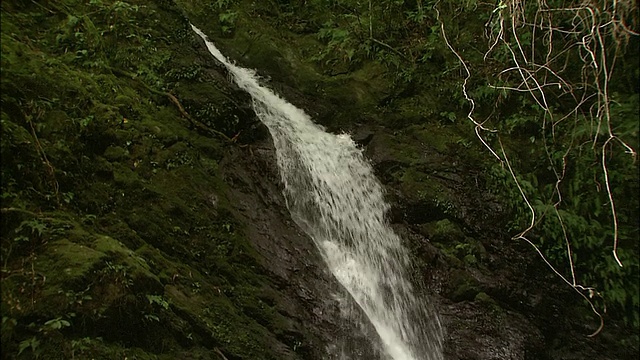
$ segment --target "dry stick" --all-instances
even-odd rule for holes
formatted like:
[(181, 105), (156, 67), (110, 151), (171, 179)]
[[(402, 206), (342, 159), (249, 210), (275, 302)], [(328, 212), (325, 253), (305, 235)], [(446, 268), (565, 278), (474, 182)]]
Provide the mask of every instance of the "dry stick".
[(387, 48), (395, 53), (407, 61), (412, 61), (408, 58), (402, 53), (396, 49), (386, 43), (374, 38), (373, 36), (372, 19), (372, 2), (373, 1), (369, 0), (368, 4), (369, 8), (369, 40)]
[[(531, 205), (513, 171), (501, 141), (498, 136), (504, 159), (504, 160), (495, 154), (480, 135), (479, 130), (484, 127), (472, 118), (473, 109), (475, 104), (471, 98), (467, 96), (466, 87), (466, 83), (470, 76), (469, 70), (459, 54), (453, 48), (447, 40), (443, 22), (441, 22), (441, 30), (446, 43), (449, 48), (458, 58), (463, 65), (467, 73), (463, 86), (463, 92), (465, 97), (472, 105), (472, 109), (467, 117), (472, 120), (476, 125), (476, 134), (485, 145), (494, 155), (502, 163), (506, 163), (511, 175), (523, 198), (531, 212), (531, 221), (529, 227), (513, 238), (516, 239), (523, 239), (533, 246), (548, 266), (569, 285), (576, 290), (575, 277), (573, 282), (568, 282), (565, 277), (550, 264), (537, 246), (527, 239), (524, 235), (530, 231), (535, 225), (536, 220), (535, 211)], [(592, 336), (598, 333), (602, 328), (604, 323), (602, 317), (597, 311), (589, 299), (581, 292), (576, 291), (589, 302), (593, 310), (601, 318), (601, 326)], [(501, 28), (499, 34), (504, 34), (503, 29), (504, 19), (500, 15), (500, 20)], [(511, 52), (517, 65), (515, 53), (510, 49)], [(499, 37), (490, 50), (500, 41)], [(439, 21), (439, 10), (436, 8)], [(542, 89), (538, 83), (538, 87), (542, 93)], [(570, 250), (570, 246), (567, 238), (567, 244)], [(573, 265), (572, 267), (572, 276), (573, 274)]]
[(597, 102), (598, 106), (596, 116), (598, 123), (595, 133), (593, 143), (593, 148), (595, 148), (602, 123), (601, 124), (602, 118), (600, 114), (600, 107), (601, 95), (599, 74), (600, 74), (598, 61), (596, 59), (597, 57), (594, 51), (589, 45), (598, 28), (595, 14), (592, 9), (588, 8), (586, 9), (590, 14), (592, 19), (590, 32), (586, 35), (582, 37), (581, 46), (587, 53), (591, 60), (587, 64), (585, 60), (584, 73), (588, 73), (589, 69), (588, 68), (589, 65), (593, 66), (594, 82), (596, 83), (597, 91), (596, 93), (598, 97)]
[(524, 230), (520, 233), (513, 237), (515, 238), (521, 238), (529, 232), (534, 226), (536, 218), (536, 214), (534, 209), (524, 192), (512, 168), (507, 156), (500, 138), (498, 138), (502, 154), (503, 154), (504, 160), (503, 160), (507, 167), (520, 193), (528, 208), (531, 213), (531, 220), (529, 226)]
[(10, 257), (12, 250), (12, 243), (10, 243), (9, 246), (9, 248), (6, 255), (4, 260), (2, 272), (4, 276), (4, 273), (8, 273), (9, 271), (7, 270), (8, 260)]
[[(528, 61), (520, 42), (519, 38), (517, 35), (515, 20), (516, 16), (511, 16), (512, 22), (512, 32), (516, 41), (518, 48), (523, 59), (525, 63), (526, 63), (530, 62)], [(517, 13), (516, 8), (519, 3), (517, 1), (511, 4), (513, 4), (513, 13)], [(524, 10), (522, 10), (522, 15), (520, 16), (524, 16)]]
[(611, 212), (613, 220), (614, 235), (613, 246), (613, 256), (620, 267), (624, 267), (617, 254), (618, 240), (618, 220), (614, 201), (610, 185), (608, 170), (606, 163), (606, 157), (607, 147), (609, 143), (614, 137), (612, 130), (608, 91), (609, 79), (609, 75), (607, 70), (606, 55), (606, 51), (603, 39), (601, 34), (598, 30), (597, 35), (598, 42), (600, 46), (602, 66), (602, 71), (604, 75), (604, 79), (602, 97), (603, 97), (605, 117), (609, 138), (605, 142), (601, 148), (602, 156), (602, 167), (605, 180), (605, 186), (610, 202)]
[[(558, 201), (554, 206), (554, 210), (562, 229), (567, 251), (567, 255), (572, 279), (571, 285), (575, 287), (577, 284), (575, 272), (575, 268), (572, 257), (573, 253), (572, 252), (571, 245), (565, 225), (562, 216), (561, 217), (558, 207), (561, 201)], [(556, 191), (560, 197), (559, 185), (562, 179), (558, 179), (556, 183)]]
[(235, 142), (240, 133), (233, 137), (235, 138), (230, 138), (223, 133), (205, 126), (205, 125), (195, 120), (188, 114), (179, 101), (173, 94), (169, 93), (164, 93), (169, 99), (173, 104), (177, 106), (180, 112), (185, 118), (191, 122), (191, 124), (205, 131), (211, 132), (221, 137), (222, 137), (230, 142)]
[(372, 21), (372, 1), (370, 0), (368, 1), (369, 9), (369, 35), (370, 39), (373, 39)]
[(59, 192), (59, 184), (57, 181), (55, 174), (55, 170), (48, 158), (42, 146), (36, 133), (35, 128), (31, 119), (29, 115), (23, 114), (30, 127), (32, 135), (34, 139), (37, 152), (42, 156), (44, 162), (48, 169), (48, 172), (51, 178), (51, 181), (56, 198), (56, 202), (60, 205)]
[(173, 94), (166, 92), (162, 92), (155, 90), (149, 89), (160, 94), (167, 96), (171, 103), (173, 103), (178, 109), (182, 115), (184, 117), (194, 126), (206, 132), (209, 132), (219, 136), (226, 140), (230, 142), (235, 142), (239, 133), (232, 139), (225, 134), (219, 131), (206, 126), (200, 122), (192, 118), (186, 111), (177, 98)]
[(51, 14), (55, 14), (55, 12), (53, 11), (33, 0), (31, 0), (32, 3), (40, 7), (45, 10)]
[[(535, 63), (535, 56), (536, 46), (534, 46), (536, 38), (536, 31), (538, 27), (537, 23), (539, 15), (541, 24), (540, 26), (542, 29), (542, 22), (544, 21), (544, 17), (542, 16), (541, 15), (540, 9), (538, 8), (535, 14), (534, 19), (532, 24), (530, 25), (532, 29), (531, 50), (531, 55), (532, 63), (536, 64)], [(549, 46), (551, 46), (551, 42), (549, 42)], [(547, 50), (547, 54), (551, 53)], [(544, 40), (544, 35), (543, 38)]]
[(578, 112), (586, 101), (595, 96), (595, 94), (590, 95), (585, 97), (585, 94), (583, 94), (583, 97), (574, 108), (573, 110), (563, 117), (553, 123), (552, 128), (552, 134), (555, 142), (555, 136), (556, 132), (555, 128), (558, 124), (562, 122), (571, 116), (575, 116), (577, 121)]
[[(591, 31), (586, 35), (581, 38), (581, 42), (576, 44), (582, 46), (590, 57), (591, 61), (583, 67), (587, 71), (587, 67), (590, 63), (594, 69), (596, 86), (597, 86), (598, 103), (596, 117), (599, 121), (594, 139), (594, 146), (597, 141), (599, 130), (602, 125), (603, 113), (607, 121), (607, 127), (609, 131), (609, 137), (601, 149), (602, 153), (603, 169), (607, 187), (607, 191), (612, 209), (612, 215), (614, 219), (614, 256), (619, 265), (622, 266), (616, 252), (618, 235), (617, 220), (613, 198), (610, 188), (608, 176), (608, 170), (606, 166), (606, 151), (608, 144), (612, 139), (616, 139), (627, 149), (626, 152), (632, 154), (635, 158), (636, 152), (627, 144), (615, 136), (611, 130), (611, 123), (608, 92), (608, 82), (609, 72), (613, 70), (606, 66), (606, 53), (604, 43), (600, 29), (609, 25), (613, 24), (615, 32), (618, 23), (615, 19), (615, 10), (610, 22), (603, 24), (597, 21), (596, 12), (588, 6), (581, 6), (581, 7), (558, 9), (544, 9), (538, 11), (571, 11), (575, 12), (575, 16), (579, 19), (578, 23), (587, 23), (587, 19), (580, 15), (580, 11), (585, 11), (589, 13)], [(520, 91), (527, 91), (533, 94), (533, 90), (529, 85), (528, 80), (531, 79), (536, 85), (536, 90), (540, 91), (544, 105), (540, 103), (535, 95), (533, 96), (535, 101), (547, 112), (551, 115), (546, 104), (546, 99), (542, 88), (549, 85), (546, 81), (542, 84), (538, 83), (533, 73), (528, 70), (524, 70), (518, 63), (516, 54), (503, 37), (504, 33), (504, 18), (502, 12), (499, 16), (500, 29), (485, 56), (485, 61), (490, 52), (494, 49), (501, 40), (505, 43), (511, 54), (514, 62), (523, 79), (523, 83), (528, 89), (513, 88), (511, 87), (495, 87), (497, 88), (508, 89)], [(518, 45), (518, 49), (522, 55), (526, 63), (526, 58), (516, 32), (515, 31), (516, 26), (515, 19), (519, 3), (511, 3), (511, 23), (512, 31)], [(554, 31), (562, 31), (551, 26), (551, 20), (548, 20), (549, 28), (545, 36), (550, 37), (547, 41), (549, 45), (547, 56), (547, 64), (549, 64), (557, 57), (567, 50), (563, 51), (552, 59), (550, 59), (552, 52), (552, 41), (551, 37)], [(449, 47), (459, 59), (467, 71), (467, 77), (463, 86), (463, 91), (467, 100), (471, 100), (466, 96), (466, 81), (470, 75), (466, 65), (457, 52), (455, 52), (446, 38), (442, 21), (441, 24), (441, 29), (446, 42)], [(596, 50), (592, 49), (589, 44), (593, 41), (595, 35), (600, 46), (600, 51), (602, 64), (598, 64), (596, 57)], [(571, 113), (577, 113), (578, 109), (592, 96), (585, 97), (584, 93), (582, 99)], [(552, 71), (548, 66), (544, 65), (546, 69), (567, 85), (569, 85), (560, 76)], [(604, 83), (601, 88), (599, 76), (602, 72), (605, 78)], [(577, 100), (570, 86), (568, 92)], [(578, 31), (572, 31), (568, 33), (578, 34)], [(584, 70), (582, 79), (586, 79)], [(439, 21), (439, 13), (437, 7), (436, 9)], [(533, 26), (535, 31), (537, 20)], [(475, 133), (479, 136), (478, 128)], [(576, 287), (575, 280), (572, 285)], [(624, 25), (624, 30), (629, 29)], [(556, 189), (558, 189), (558, 183), (556, 183)], [(554, 207), (557, 211), (557, 203)], [(563, 224), (560, 216), (561, 226)], [(524, 231), (521, 236), (529, 230)], [(573, 265), (572, 268), (572, 278), (573, 276)], [(524, 76), (525, 71), (528, 76)], [(494, 12), (501, 9), (497, 8)], [(469, 102), (474, 105), (472, 100)], [(628, 32), (634, 34), (634, 32), (630, 31)], [(558, 190), (559, 197), (561, 195)], [(623, 20), (620, 23), (624, 24)]]
[(605, 186), (610, 203), (610, 206), (613, 219), (614, 234), (613, 249), (613, 254), (616, 261), (621, 268), (623, 265), (619, 259), (617, 254), (618, 238), (618, 225), (616, 209), (610, 185), (608, 170), (606, 163), (606, 155), (607, 147), (609, 143), (613, 138), (609, 138), (603, 145), (601, 149), (602, 155), (602, 165), (603, 173), (605, 180)]
[[(558, 196), (558, 201), (553, 205), (554, 211), (559, 222), (563, 233), (563, 238), (565, 242), (567, 250), (567, 255), (569, 262), (569, 267), (571, 271), (571, 286), (575, 288), (577, 284), (576, 282), (575, 269), (572, 256), (571, 245), (563, 219), (559, 212), (558, 207), (562, 201), (562, 194), (560, 190), (560, 184), (564, 178), (566, 170), (566, 157), (571, 150), (571, 147), (568, 148), (563, 157), (563, 163), (562, 176), (559, 176), (551, 157), (547, 144), (545, 143), (545, 151), (550, 164), (556, 177), (555, 192)], [(554, 28), (551, 27), (551, 20), (549, 20), (548, 45), (546, 57), (547, 64), (551, 64), (552, 60), (551, 57), (553, 50), (552, 39)], [(524, 59), (524, 52), (515, 30), (515, 16), (512, 14), (512, 31), (521, 54)], [(542, 87), (549, 85), (546, 75), (541, 87), (535, 78), (534, 74), (530, 74), (531, 79), (537, 84), (546, 106), (546, 101)], [(556, 123), (553, 120), (553, 115), (548, 107), (543, 107), (545, 111), (551, 118), (552, 123)], [(559, 75), (554, 72), (547, 66), (543, 65), (551, 74), (564, 81)], [(515, 54), (506, 43), (511, 52), (517, 68), (519, 66)], [(548, 120), (544, 119), (543, 128), (543, 132), (547, 121)], [(528, 78), (522, 80), (528, 85)], [(518, 181), (514, 176), (514, 180)], [(524, 197), (524, 192), (521, 193)], [(524, 234), (523, 232), (520, 236)]]
[(216, 347), (215, 349), (214, 347), (214, 352), (215, 352), (222, 357), (223, 360), (228, 360), (226, 356)]
[[(518, 71), (523, 80), (522, 84), (523, 84), (527, 87), (526, 91), (531, 93), (534, 99), (543, 109), (547, 110), (546, 101), (544, 94), (533, 74), (531, 74), (529, 70), (523, 69), (520, 65), (517, 59), (517, 56), (509, 44), (505, 41), (503, 36), (504, 34), (503, 25), (504, 27), (504, 17), (501, 12), (499, 16), (501, 20), (500, 23), (501, 29), (499, 33), (500, 37), (496, 38), (496, 41), (492, 47), (493, 48), (497, 42), (501, 40), (505, 45), (509, 51), (516, 66), (511, 68)], [(532, 79), (536, 84), (542, 95), (544, 102), (544, 106), (533, 93), (533, 91), (529, 85), (528, 80)], [(522, 48), (518, 39), (517, 34), (515, 30), (515, 16), (511, 16), (512, 21), (511, 22), (512, 32), (515, 38), (521, 53), (524, 55)], [(527, 76), (523, 75), (525, 71), (529, 75)], [(485, 55), (485, 59), (488, 53), (488, 51)], [(525, 60), (526, 63), (526, 57)]]
[(405, 55), (398, 50), (387, 44), (383, 42), (372, 37), (371, 36), (370, 40), (376, 43), (389, 49), (407, 61), (411, 61), (410, 59), (405, 56), (407, 55)]
[[(558, 208), (562, 201), (562, 194), (559, 187), (564, 177), (566, 170), (566, 157), (572, 148), (567, 149), (563, 157), (563, 165), (562, 176), (559, 175), (551, 158), (546, 141), (545, 142), (545, 151), (550, 164), (556, 177), (555, 192), (558, 196), (558, 201), (553, 205), (554, 211), (562, 229), (563, 233), (563, 239), (566, 245), (567, 253), (572, 280), (571, 284), (574, 288), (576, 284), (575, 268), (573, 263), (571, 246), (564, 222)], [(527, 86), (527, 90), (521, 89), (515, 89), (521, 91), (530, 92), (536, 101), (538, 101), (528, 85), (528, 80), (532, 79), (536, 84), (546, 105), (546, 99), (542, 88), (551, 84), (546, 80), (546, 72), (544, 81), (541, 86), (535, 77), (535, 73), (529, 73), (529, 77), (523, 79), (523, 83)], [(526, 63), (528, 62), (526, 59), (525, 54), (516, 32), (515, 19), (515, 14), (512, 14), (511, 19), (512, 32), (516, 41), (519, 51)], [(551, 26), (551, 21), (549, 20), (548, 47), (546, 57), (546, 63), (550, 64), (552, 60), (551, 57), (553, 50), (552, 40), (553, 30)], [(520, 68), (515, 54), (507, 43), (503, 40), (512, 54), (512, 58), (516, 64), (516, 68)], [(541, 68), (545, 68), (556, 77), (566, 83), (563, 79), (546, 65), (542, 65)], [(544, 110), (550, 117), (552, 123), (556, 123), (553, 120), (553, 115), (548, 107), (543, 105)], [(543, 121), (543, 133), (546, 126), (546, 117)], [(521, 236), (532, 228), (531, 227), (519, 235)], [(532, 55), (532, 65), (535, 65), (535, 60)], [(512, 12), (516, 11), (514, 5)], [(525, 201), (530, 205), (525, 196)], [(514, 179), (517, 184), (517, 180), (514, 175)], [(518, 183), (519, 191), (521, 189)], [(524, 196), (524, 192), (520, 192)]]
[[(587, 96), (583, 94), (582, 99), (571, 113), (577, 112), (581, 105), (594, 95), (597, 95), (597, 112), (594, 116), (599, 120), (593, 142), (595, 147), (602, 124), (603, 116), (606, 122), (609, 137), (601, 148), (603, 174), (605, 178), (606, 187), (611, 207), (611, 211), (614, 224), (614, 247), (613, 254), (618, 266), (623, 266), (617, 254), (618, 236), (618, 221), (615, 204), (610, 185), (606, 158), (608, 146), (611, 140), (617, 140), (626, 148), (626, 152), (632, 155), (635, 159), (637, 155), (634, 149), (615, 135), (612, 130), (610, 107), (610, 100), (608, 92), (609, 78), (614, 66), (620, 43), (617, 32), (619, 23), (622, 24), (624, 30), (628, 30), (623, 21), (616, 21), (616, 1), (614, 1), (614, 7), (609, 21), (604, 24), (596, 18), (596, 13), (591, 7), (585, 6), (576, 9), (576, 18), (580, 18), (579, 23), (587, 23), (587, 20), (580, 15), (579, 11), (587, 11), (591, 16), (591, 29), (589, 33), (581, 38), (579, 43), (589, 56), (591, 61), (587, 63), (587, 59), (583, 58), (585, 62), (583, 69), (583, 84), (586, 90), (586, 75), (588, 64), (592, 65), (597, 90), (595, 94)], [(613, 25), (612, 35), (617, 44), (611, 66), (607, 66), (607, 53), (601, 29), (605, 29)], [(597, 49), (592, 49), (589, 44), (593, 41), (595, 36)], [(598, 49), (600, 54), (600, 63), (596, 60)], [(576, 286), (574, 281), (575, 288), (587, 289), (581, 286)], [(636, 34), (633, 32), (628, 32), (623, 35)], [(605, 78), (600, 82), (600, 74)], [(593, 289), (588, 289), (592, 295)], [(554, 30), (550, 26), (550, 31)]]
[[(485, 54), (483, 60), (486, 61), (488, 56), (493, 50), (497, 45), (500, 39), (502, 38), (504, 26), (503, 28), (503, 17), (499, 15), (498, 19), (500, 23), (499, 32), (497, 36), (496, 34), (495, 40), (490, 46), (486, 53)], [(497, 7), (492, 13), (492, 14), (489, 21), (493, 18), (493, 16), (498, 9)], [(490, 24), (489, 23), (488, 21), (485, 25), (485, 27)], [(493, 34), (493, 28), (491, 31), (492, 31)]]
[(30, 257), (31, 263), (31, 278), (32, 282), (31, 287), (31, 304), (34, 308), (36, 300), (35, 302), (36, 281), (35, 278), (36, 278), (35, 265), (34, 267), (35, 259), (35, 253), (33, 250)]
[[(606, 162), (606, 155), (607, 147), (610, 141), (617, 138), (613, 132), (611, 123), (610, 100), (608, 92), (610, 72), (612, 72), (615, 64), (615, 55), (610, 66), (607, 66), (606, 49), (601, 32), (597, 31), (596, 33), (601, 56), (601, 71), (604, 77), (601, 90), (598, 82), (598, 88), (603, 102), (604, 114), (609, 137), (601, 147), (603, 175), (604, 175), (607, 194), (610, 200), (611, 212), (613, 218), (614, 234), (613, 254), (616, 261), (621, 268), (623, 265), (619, 258), (617, 253), (618, 241), (618, 221), (617, 214), (610, 185), (609, 177)], [(627, 149), (628, 152), (635, 155), (635, 151), (624, 142), (619, 140)], [(614, 54), (617, 54), (618, 49), (617, 46)]]
[[(531, 92), (527, 89), (523, 89), (519, 87), (523, 85), (521, 83), (518, 88), (511, 87), (507, 86), (502, 86), (488, 85), (488, 87), (500, 90), (507, 90), (519, 92), (524, 92), (528, 93)], [(541, 85), (541, 89), (542, 88), (550, 86), (554, 86), (561, 87), (561, 83), (545, 83)], [(533, 75), (528, 76), (532, 78)]]
[[(536, 70), (536, 72), (542, 69), (546, 70), (547, 71), (556, 77), (559, 81), (560, 82), (555, 83), (551, 83), (554, 85), (558, 84), (559, 88), (562, 88), (563, 84), (565, 85), (563, 86), (569, 90), (565, 90), (565, 93), (569, 93), (573, 95), (573, 89), (571, 85), (563, 78), (559, 75), (559, 72), (557, 72), (551, 69), (547, 64), (549, 64), (550, 66), (550, 62), (554, 59), (550, 59), (546, 64), (542, 65), (534, 63), (531, 64), (532, 67), (538, 67), (541, 69)], [(547, 84), (542, 84), (545, 85)], [(575, 95), (574, 98), (575, 100)]]
[[(554, 211), (559, 222), (563, 233), (563, 238), (566, 244), (567, 254), (572, 280), (573, 287), (577, 284), (576, 280), (575, 269), (572, 256), (573, 256), (570, 240), (562, 217), (558, 209), (563, 200), (562, 193), (560, 189), (560, 185), (566, 174), (567, 162), (567, 158), (573, 146), (569, 146), (565, 152), (562, 159), (562, 170), (561, 174), (558, 174), (551, 155), (547, 141), (546, 136), (543, 136), (545, 153), (556, 178), (555, 188), (554, 193), (558, 195), (558, 200), (553, 205)], [(543, 134), (545, 134), (547, 123), (546, 117), (543, 121)]]
[[(23, 213), (36, 217), (40, 216), (40, 214), (35, 213), (28, 210), (18, 208), (10, 207), (0, 208), (0, 213), (19, 212)], [(50, 218), (45, 218), (48, 219), (52, 219)]]
[[(535, 101), (546, 111), (549, 109), (545, 94), (540, 85), (538, 81), (533, 76), (525, 77), (524, 74), (525, 72), (530, 74), (530, 71), (522, 68), (518, 61), (516, 54), (510, 45), (503, 39), (503, 41), (510, 53), (515, 64), (518, 69), (518, 71), (522, 78), (527, 88), (531, 90), (530, 92)], [(528, 79), (529, 77), (536, 84), (536, 89), (540, 92), (543, 102), (541, 103), (535, 95), (533, 89), (529, 86)], [(515, 19), (512, 18), (511, 25), (513, 30), (512, 32), (515, 38), (518, 39), (517, 34), (515, 31)], [(516, 40), (520, 49), (521, 49), (519, 40)]]

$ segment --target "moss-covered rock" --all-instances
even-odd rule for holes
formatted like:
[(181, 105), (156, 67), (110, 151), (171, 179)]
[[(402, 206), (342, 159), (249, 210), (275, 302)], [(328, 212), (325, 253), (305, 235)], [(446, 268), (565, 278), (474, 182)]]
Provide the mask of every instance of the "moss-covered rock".
[(450, 288), (447, 297), (453, 301), (457, 302), (464, 301), (473, 301), (477, 295), (481, 290), (479, 282), (470, 274), (463, 270), (454, 270), (452, 274), (451, 273)]
[(458, 225), (448, 219), (445, 219), (430, 223), (426, 226), (425, 226), (427, 233), (431, 235), (431, 239), (436, 242), (445, 243), (458, 242), (464, 239), (464, 234)]

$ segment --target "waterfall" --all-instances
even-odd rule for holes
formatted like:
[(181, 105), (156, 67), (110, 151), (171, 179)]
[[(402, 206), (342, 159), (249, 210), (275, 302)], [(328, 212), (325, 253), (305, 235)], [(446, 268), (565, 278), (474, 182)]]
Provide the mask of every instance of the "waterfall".
[(237, 85), (251, 95), (255, 112), (259, 118), (268, 128), (273, 138), (286, 201), (294, 220), (314, 241), (329, 269), (366, 315), (380, 338), (378, 342), (384, 359), (403, 360), (443, 360), (441, 327), (438, 318), (428, 307), (425, 299), (417, 298), (409, 278), (409, 254), (385, 220), (384, 215), (389, 206), (384, 202), (382, 186), (375, 177), (371, 166), (349, 136), (329, 134), (316, 125), (306, 113), (281, 98), (268, 88), (261, 86), (255, 72), (235, 65), (228, 61), (200, 30), (192, 25), (193, 30), (202, 38), (211, 54), (226, 66)]

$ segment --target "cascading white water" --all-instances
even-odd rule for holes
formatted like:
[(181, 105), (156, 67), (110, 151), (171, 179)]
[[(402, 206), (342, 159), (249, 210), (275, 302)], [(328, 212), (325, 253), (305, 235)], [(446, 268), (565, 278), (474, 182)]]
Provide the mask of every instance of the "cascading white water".
[(388, 207), (383, 198), (383, 191), (370, 166), (349, 136), (328, 134), (312, 122), (307, 114), (281, 98), (269, 89), (260, 85), (255, 72), (230, 63), (199, 29), (192, 25), (193, 30), (204, 40), (210, 53), (226, 66), (237, 85), (252, 96), (254, 110), (260, 119), (269, 129), (274, 141), (278, 163), (288, 207), (295, 221), (314, 241), (331, 271), (365, 313), (379, 336), (381, 346), (386, 358), (397, 360), (443, 360), (441, 327), (437, 316), (428, 309), (425, 299), (417, 299), (408, 278), (408, 255), (399, 238), (385, 222), (384, 215)]

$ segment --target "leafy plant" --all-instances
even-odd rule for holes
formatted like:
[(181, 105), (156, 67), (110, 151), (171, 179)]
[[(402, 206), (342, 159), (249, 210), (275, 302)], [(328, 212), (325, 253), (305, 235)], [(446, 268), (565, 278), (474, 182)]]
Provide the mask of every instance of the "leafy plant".
[(40, 351), (39, 350), (40, 342), (35, 336), (29, 339), (25, 340), (24, 340), (19, 344), (18, 355), (21, 355), (26, 349), (30, 349), (33, 354), (34, 354), (37, 359), (39, 356)]
[(164, 309), (167, 310), (169, 309), (169, 302), (165, 300), (163, 296), (159, 295), (145, 295), (148, 300), (150, 304), (154, 304), (158, 305)]
[(160, 320), (158, 316), (153, 314), (144, 314), (144, 318), (149, 321), (159, 322)]
[(41, 236), (43, 235), (47, 228), (47, 224), (40, 220), (36, 218), (37, 219), (26, 220), (20, 223), (20, 224), (15, 230), (16, 233), (22, 233), (26, 231), (27, 234)]
[(71, 326), (70, 322), (61, 318), (62, 317), (60, 317), (53, 319), (49, 320), (45, 323), (43, 327), (43, 331), (59, 330), (63, 328)]
[(221, 28), (222, 34), (229, 34), (233, 32), (238, 15), (237, 11), (227, 10), (227, 11), (220, 13), (218, 18)]

